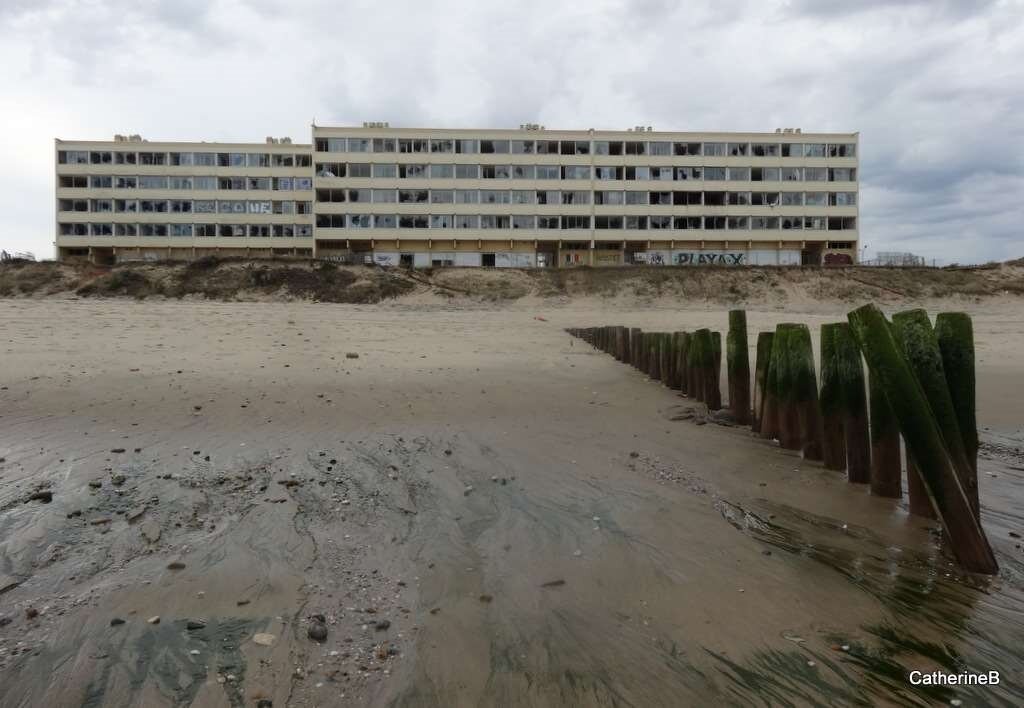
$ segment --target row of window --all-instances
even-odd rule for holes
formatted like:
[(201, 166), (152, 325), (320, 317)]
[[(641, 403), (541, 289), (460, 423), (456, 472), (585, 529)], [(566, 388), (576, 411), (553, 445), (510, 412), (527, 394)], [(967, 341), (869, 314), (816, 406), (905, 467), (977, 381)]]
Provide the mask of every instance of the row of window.
[(58, 151), (58, 164), (89, 164), (193, 166), (239, 167), (309, 167), (311, 163), (311, 155), (303, 153), (255, 153), (191, 152), (83, 151)]
[(528, 230), (549, 229), (621, 229), (636, 230), (703, 229), (759, 230), (780, 229), (848, 230), (856, 228), (856, 217), (794, 216), (790, 217), (736, 216), (618, 216), (558, 215), (466, 215), (441, 214), (421, 215), (367, 214), (318, 214), (316, 221), (317, 228), (443, 229), (524, 229)]
[(83, 200), (59, 199), (58, 210), (62, 212), (125, 213), (195, 213), (308, 214), (312, 213), (312, 203), (308, 201), (222, 200), (139, 200), (105, 199)]
[(184, 237), (312, 237), (313, 227), (307, 224), (158, 224), (61, 223), (58, 230), (62, 236), (122, 236), (127, 237), (140, 236), (144, 237), (159, 236)]
[(499, 140), (400, 138), (340, 138), (316, 138), (315, 145), (316, 152), (383, 153), (521, 154), (703, 156), (804, 157), (855, 157), (856, 143), (729, 142), (614, 141), (566, 140)]
[(316, 201), (323, 203), (421, 203), (444, 204), (532, 204), (549, 205), (564, 204), (587, 205), (701, 205), (716, 206), (739, 205), (776, 206), (855, 206), (857, 201), (857, 192), (803, 192), (697, 191), (613, 191), (561, 190), (416, 190), (364, 189), (316, 189)]
[(599, 180), (724, 181), (762, 181), (767, 182), (794, 181), (847, 182), (856, 180), (856, 168), (798, 167), (733, 167), (689, 166), (685, 167), (631, 166), (545, 165), (405, 164), (351, 163), (316, 163), (316, 176), (324, 178), (461, 179)]
[(312, 179), (305, 177), (226, 177), (200, 176), (196, 177), (182, 176), (144, 175), (138, 176), (85, 175), (60, 175), (57, 184), (61, 188), (127, 189), (199, 190), (204, 191), (229, 190), (284, 191), (304, 191), (312, 189)]

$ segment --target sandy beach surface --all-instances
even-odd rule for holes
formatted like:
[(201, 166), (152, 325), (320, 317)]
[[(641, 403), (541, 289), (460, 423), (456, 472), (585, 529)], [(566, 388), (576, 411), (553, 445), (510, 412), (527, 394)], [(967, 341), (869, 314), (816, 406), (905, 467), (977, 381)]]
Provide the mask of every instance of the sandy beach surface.
[[(564, 333), (564, 327), (618, 324), (670, 331), (727, 325), (724, 309), (610, 308), (595, 298), (548, 308), (540, 302), (460, 307), (411, 302), (366, 306), (302, 303), (0, 299), (0, 706), (528, 706), (799, 705), (1024, 705), (1024, 312), (1016, 299), (973, 306), (977, 343), (982, 517), (1003, 570), (993, 579), (963, 576), (943, 553), (936, 526), (822, 468), (739, 428), (697, 423), (681, 414), (695, 404)], [(818, 324), (844, 318), (849, 306), (808, 303), (802, 307), (747, 309), (751, 336), (783, 320)], [(948, 688), (909, 685), (912, 670), (1000, 671), (1000, 685)]]

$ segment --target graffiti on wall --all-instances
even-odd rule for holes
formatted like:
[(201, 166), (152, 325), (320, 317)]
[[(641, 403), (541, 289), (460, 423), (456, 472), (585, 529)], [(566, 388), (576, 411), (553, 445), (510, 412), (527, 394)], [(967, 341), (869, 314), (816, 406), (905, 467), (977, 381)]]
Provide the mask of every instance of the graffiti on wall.
[(676, 252), (674, 255), (674, 263), (677, 265), (720, 265), (737, 266), (746, 264), (746, 252)]

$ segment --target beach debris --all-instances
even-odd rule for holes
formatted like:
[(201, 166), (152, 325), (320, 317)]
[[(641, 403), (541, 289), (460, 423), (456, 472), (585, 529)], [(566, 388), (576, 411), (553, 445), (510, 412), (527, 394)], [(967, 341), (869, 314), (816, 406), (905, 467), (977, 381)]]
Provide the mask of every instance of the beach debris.
[(314, 620), (310, 624), (307, 631), (307, 635), (311, 640), (319, 642), (325, 641), (328, 635), (328, 630), (326, 624), (323, 622)]
[(360, 355), (358, 353), (354, 352), (347, 352), (345, 356), (348, 359), (358, 359)]
[(25, 611), (26, 617), (28, 619), (33, 619), (39, 616), (39, 612), (36, 608), (32, 607), (28, 607)]
[(189, 619), (186, 624), (186, 630), (195, 630), (204, 629), (206, 626), (206, 621), (199, 619)]
[(52, 500), (53, 495), (51, 490), (41, 490), (36, 492), (35, 492), (29, 496), (26, 503), (32, 501), (40, 501), (48, 505)]
[(479, 597), (479, 601), (485, 603), (491, 603), (493, 600), (493, 596), (489, 594), (481, 594)]
[(120, 454), (126, 452), (125, 448), (115, 448), (110, 450), (110, 452), (116, 454)]
[(124, 619), (115, 617), (110, 620), (110, 626), (117, 626), (125, 624), (125, 620)]
[(186, 564), (180, 561), (171, 561), (167, 566), (168, 569), (173, 570), (181, 570), (185, 568)]
[(541, 588), (549, 588), (564, 586), (567, 582), (563, 579), (556, 579), (541, 584)]
[(252, 641), (257, 644), (263, 646), (270, 646), (274, 643), (276, 636), (269, 633), (257, 633), (253, 635)]
[(154, 625), (159, 624), (161, 619), (160, 616), (151, 616), (147, 621), (148, 624)]
[(391, 625), (390, 620), (384, 619), (376, 622), (374, 626), (376, 630), (381, 631), (387, 630)]

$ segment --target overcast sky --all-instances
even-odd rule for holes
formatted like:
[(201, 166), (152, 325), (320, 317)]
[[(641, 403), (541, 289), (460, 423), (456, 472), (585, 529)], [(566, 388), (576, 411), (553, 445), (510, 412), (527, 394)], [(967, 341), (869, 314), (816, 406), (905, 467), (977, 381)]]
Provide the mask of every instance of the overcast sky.
[(374, 119), (405, 127), (515, 127), (527, 121), (563, 129), (653, 127), (657, 130), (749, 130), (860, 131), (862, 245), (868, 250), (908, 250), (948, 263), (1024, 257), (1024, 0), (713, 0), (705, 3), (634, 0), (411, 2), (341, 0), (0, 0), (0, 145), (0, 247), (54, 256), (53, 139), (110, 139), (114, 133), (138, 133), (150, 140), (262, 141), (269, 134), (309, 142), (309, 125), (355, 125)]

